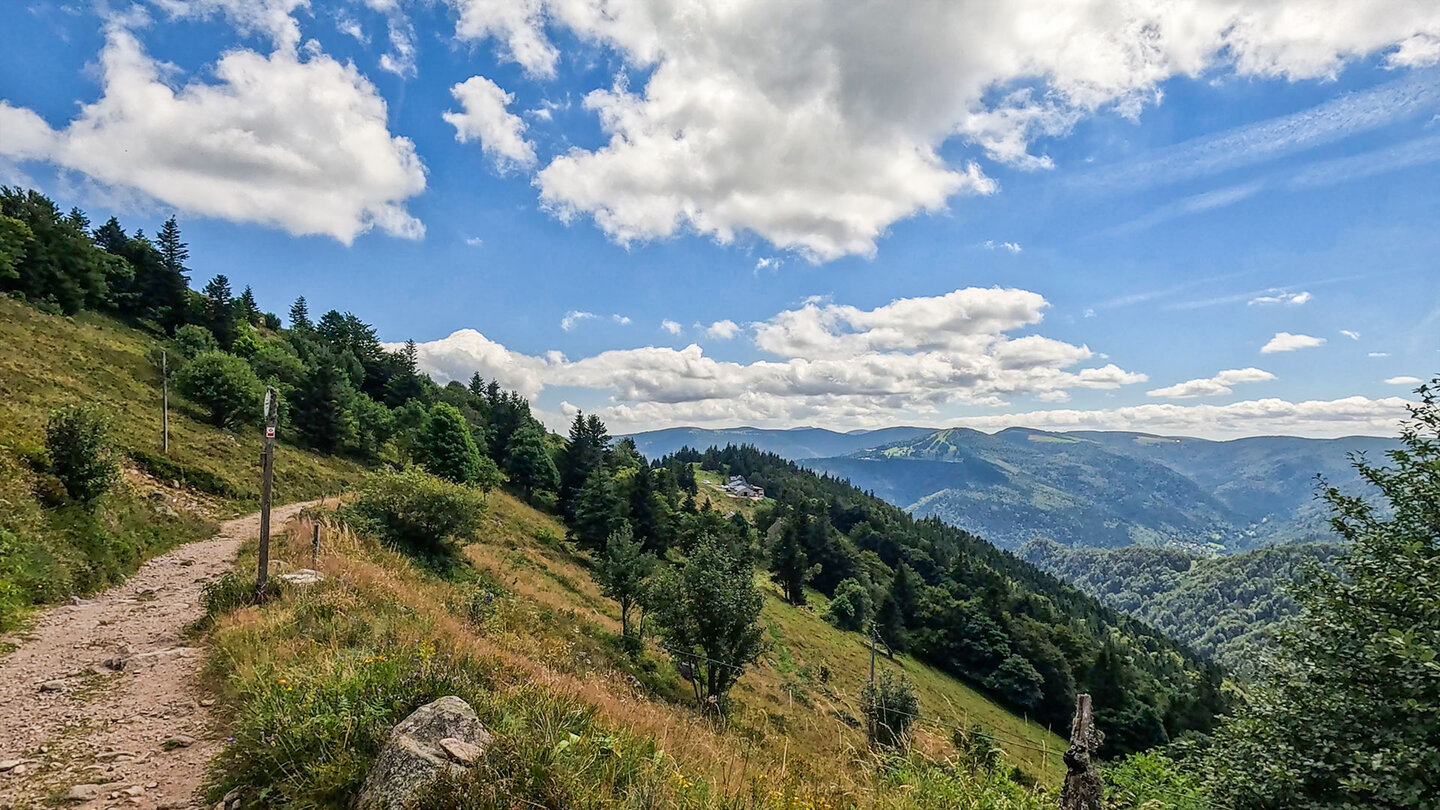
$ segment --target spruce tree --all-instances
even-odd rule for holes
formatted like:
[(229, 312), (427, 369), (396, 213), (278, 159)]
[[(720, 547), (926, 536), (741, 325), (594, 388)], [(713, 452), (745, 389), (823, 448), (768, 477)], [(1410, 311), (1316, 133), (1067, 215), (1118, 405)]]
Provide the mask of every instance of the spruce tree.
[(561, 480), (559, 503), (562, 514), (569, 520), (574, 519), (577, 500), (581, 489), (588, 481), (592, 472), (602, 464), (608, 441), (608, 435), (603, 424), (594, 416), (587, 417), (582, 413), (577, 413), (571, 428), (567, 444), (558, 464)]
[(528, 419), (512, 438), (506, 451), (504, 469), (513, 485), (518, 487), (527, 500), (540, 492), (555, 492), (559, 485), (559, 475), (548, 448), (544, 434), (538, 424)]
[(189, 257), (188, 246), (181, 238), (180, 232), (176, 218), (172, 215), (164, 224), (156, 239), (156, 244), (163, 259), (165, 268), (172, 273), (183, 275), (187, 273), (188, 269), (185, 264)]
[(647, 551), (662, 553), (668, 545), (662, 521), (661, 507), (657, 499), (655, 488), (655, 473), (649, 466), (641, 464), (635, 471), (631, 481), (629, 505), (629, 519), (636, 538), (642, 543)]
[(780, 586), (787, 601), (795, 605), (806, 605), (805, 585), (813, 574), (813, 568), (810, 564), (801, 539), (804, 532), (808, 530), (811, 519), (803, 512), (787, 517), (783, 528), (770, 554), (770, 567), (772, 579)]
[(421, 463), (430, 473), (455, 483), (470, 484), (478, 482), (481, 474), (481, 458), (468, 424), (458, 409), (448, 403), (440, 402), (432, 406), (419, 445)]
[(236, 305), (236, 317), (252, 325), (258, 325), (260, 321), (260, 313), (257, 302), (251, 287), (247, 285), (237, 300)]
[(291, 306), (289, 312), (289, 327), (293, 330), (307, 330), (312, 328), (312, 324), (309, 317), (308, 310), (308, 305), (304, 296), (299, 296)]
[(229, 351), (236, 336), (235, 309), (229, 280), (224, 274), (216, 275), (204, 288), (203, 317), (206, 326), (215, 337), (222, 349)]
[(347, 379), (331, 357), (326, 355), (309, 371), (304, 384), (297, 393), (297, 399), (291, 420), (306, 443), (323, 453), (336, 453), (351, 436), (353, 427), (347, 419), (347, 406), (355, 395)]
[(572, 537), (580, 546), (593, 550), (601, 550), (609, 537), (620, 529), (626, 522), (626, 505), (615, 483), (613, 476), (602, 466), (596, 466), (576, 497), (575, 516), (570, 523)]

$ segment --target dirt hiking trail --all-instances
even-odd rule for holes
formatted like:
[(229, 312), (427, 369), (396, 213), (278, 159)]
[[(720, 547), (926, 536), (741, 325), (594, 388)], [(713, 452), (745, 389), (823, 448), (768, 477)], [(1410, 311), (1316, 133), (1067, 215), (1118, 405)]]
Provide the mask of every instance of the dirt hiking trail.
[[(126, 582), (93, 598), (45, 610), (21, 639), (20, 646), (0, 659), (0, 808), (25, 808), (61, 802), (79, 808), (200, 808), (195, 792), (221, 742), (212, 731), (216, 717), (198, 682), (204, 659), (202, 649), (185, 646), (184, 630), (202, 615), (201, 586), (230, 570), (242, 542), (259, 536), (259, 513), (226, 522), (215, 537), (177, 548), (148, 562)], [(307, 504), (299, 503), (273, 509), (271, 526), (280, 527)]]

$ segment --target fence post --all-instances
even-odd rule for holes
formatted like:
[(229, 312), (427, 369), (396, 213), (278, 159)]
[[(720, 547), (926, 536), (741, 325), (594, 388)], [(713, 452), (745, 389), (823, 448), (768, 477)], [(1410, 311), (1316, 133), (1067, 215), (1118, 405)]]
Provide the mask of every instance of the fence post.
[(1076, 709), (1072, 724), (1069, 748), (1064, 755), (1067, 773), (1060, 799), (1061, 810), (1103, 810), (1103, 788), (1099, 773), (1092, 765), (1092, 757), (1103, 741), (1103, 733), (1095, 729), (1090, 694), (1080, 692), (1076, 699)]

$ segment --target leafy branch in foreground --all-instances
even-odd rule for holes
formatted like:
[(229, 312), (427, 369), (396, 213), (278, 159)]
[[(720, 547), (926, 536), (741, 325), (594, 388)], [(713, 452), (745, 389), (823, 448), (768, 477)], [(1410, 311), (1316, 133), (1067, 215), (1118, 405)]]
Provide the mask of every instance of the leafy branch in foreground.
[(1377, 467), (1358, 457), (1353, 461), (1362, 478), (1377, 489), (1391, 508), (1388, 513), (1362, 497), (1328, 488), (1321, 495), (1333, 510), (1332, 527), (1351, 544), (1335, 572), (1319, 570), (1296, 592), (1302, 611), (1293, 627), (1280, 636), (1277, 660), (1248, 703), (1218, 731), (1205, 764), (1212, 794), (1220, 806), (1237, 810), (1280, 808), (1433, 808), (1440, 787), (1440, 557), (1440, 381), (1418, 388), (1421, 398), (1401, 432), (1402, 448), (1388, 453), (1390, 464)]

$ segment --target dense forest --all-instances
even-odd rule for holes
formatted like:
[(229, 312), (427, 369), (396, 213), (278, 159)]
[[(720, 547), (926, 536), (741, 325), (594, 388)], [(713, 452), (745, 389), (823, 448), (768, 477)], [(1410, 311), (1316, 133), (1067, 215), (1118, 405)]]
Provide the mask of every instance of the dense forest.
[(916, 520), (902, 510), (837, 479), (813, 473), (777, 456), (747, 446), (682, 451), (660, 462), (670, 468), (694, 462), (707, 469), (741, 475), (763, 488), (774, 503), (757, 513), (756, 526), (770, 541), (768, 567), (796, 601), (803, 600), (806, 586), (833, 596), (857, 585), (878, 632), (891, 649), (907, 651), (969, 682), (1015, 710), (1061, 728), (1071, 715), (1075, 691), (1089, 691), (1096, 699), (1098, 722), (1115, 752), (1136, 751), (1158, 745), (1188, 730), (1208, 731), (1224, 704), (1220, 669), (1173, 640), (1114, 610), (980, 538), (934, 519)]
[(1292, 596), (1293, 587), (1318, 566), (1331, 567), (1344, 548), (1336, 543), (1291, 544), (1222, 556), (1197, 556), (1178, 549), (1135, 546), (1115, 550), (1071, 548), (1050, 541), (1034, 540), (1021, 547), (1020, 556), (1113, 607), (1148, 623), (1242, 676), (1253, 673), (1262, 655), (1271, 648), (1274, 625), (1296, 614), (1297, 606)]

